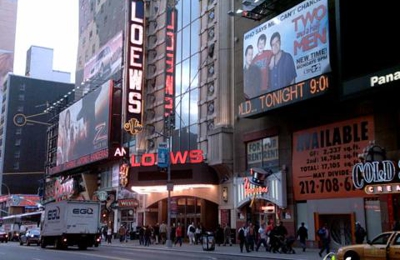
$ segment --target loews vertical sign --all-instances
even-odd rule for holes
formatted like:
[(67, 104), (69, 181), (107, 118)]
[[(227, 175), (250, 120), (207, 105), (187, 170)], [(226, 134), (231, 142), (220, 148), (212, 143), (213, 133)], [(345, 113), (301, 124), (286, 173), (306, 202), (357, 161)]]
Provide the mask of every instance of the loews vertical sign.
[(143, 1), (137, 0), (131, 0), (129, 3), (129, 25), (127, 29), (126, 44), (127, 42), (127, 51), (126, 78), (125, 95), (126, 101), (125, 103), (126, 109), (124, 125), (124, 129), (131, 134), (135, 134), (140, 131), (142, 123), (142, 113), (143, 109), (142, 98), (143, 75), (144, 57), (144, 5)]
[(170, 116), (174, 114), (174, 105), (175, 83), (175, 56), (176, 46), (175, 42), (176, 38), (176, 9), (172, 7), (168, 7), (167, 12), (166, 40), (166, 73), (165, 77), (166, 77), (164, 101), (164, 116), (166, 117)]

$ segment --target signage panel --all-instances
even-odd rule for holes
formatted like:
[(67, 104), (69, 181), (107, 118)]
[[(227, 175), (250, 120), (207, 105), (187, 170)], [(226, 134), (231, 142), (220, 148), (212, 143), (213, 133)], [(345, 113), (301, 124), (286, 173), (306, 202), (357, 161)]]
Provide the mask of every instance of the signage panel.
[(353, 186), (352, 173), (352, 168), (354, 164), (358, 162), (358, 155), (362, 153), (364, 147), (368, 146), (369, 142), (375, 138), (374, 131), (374, 122), (372, 116), (368, 116), (354, 119), (294, 132), (292, 149), (293, 185), (295, 200), (339, 198), (361, 197), (366, 195), (362, 190), (358, 190)]

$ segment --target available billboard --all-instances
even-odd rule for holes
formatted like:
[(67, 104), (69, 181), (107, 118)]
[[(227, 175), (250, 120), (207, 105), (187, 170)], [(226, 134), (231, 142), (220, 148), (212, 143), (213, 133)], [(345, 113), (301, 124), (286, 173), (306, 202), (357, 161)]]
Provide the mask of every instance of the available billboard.
[(297, 5), (275, 17), (256, 27), (244, 34), (243, 53), (243, 75), (244, 93), (246, 100), (251, 100), (267, 93), (273, 92), (291, 85), (305, 81), (323, 74), (331, 72), (329, 42), (328, 0), (318, 0), (316, 1), (305, 1)]
[(55, 170), (58, 172), (64, 170), (69, 169), (93, 162), (101, 159), (108, 158), (110, 123), (110, 108), (111, 90), (113, 86), (112, 81), (108, 81), (102, 85), (86, 95), (81, 99), (63, 111), (59, 115), (59, 123), (57, 145), (57, 166)]
[(352, 171), (353, 166), (359, 161), (359, 156), (375, 137), (375, 126), (373, 116), (366, 116), (338, 122), (327, 125), (323, 125), (294, 132), (293, 135), (292, 167), (294, 196), (296, 201), (315, 199), (350, 198), (366, 196), (364, 191), (355, 188), (353, 184)]
[(122, 65), (122, 49), (123, 35), (122, 31), (121, 31), (96, 52), (94, 56), (85, 64), (84, 71), (84, 76), (83, 80), (86, 81), (90, 80), (91, 81), (102, 82), (108, 78), (116, 72), (121, 69)]

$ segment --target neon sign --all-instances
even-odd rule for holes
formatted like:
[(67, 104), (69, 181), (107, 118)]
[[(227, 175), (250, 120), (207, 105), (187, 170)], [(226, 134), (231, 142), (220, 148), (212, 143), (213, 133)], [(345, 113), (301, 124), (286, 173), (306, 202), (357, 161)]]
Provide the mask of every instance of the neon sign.
[(173, 114), (174, 105), (175, 79), (175, 54), (176, 46), (175, 42), (176, 34), (176, 10), (172, 8), (168, 8), (167, 13), (166, 39), (166, 77), (164, 101), (164, 116), (167, 117)]
[[(188, 151), (184, 151), (170, 152), (170, 163), (173, 164), (184, 164), (189, 163), (193, 164), (202, 163), (204, 160), (203, 151), (201, 150), (192, 150)], [(143, 154), (137, 161), (137, 157), (134, 155), (131, 156), (130, 161), (131, 167), (136, 167), (145, 166), (147, 167), (157, 165), (157, 159), (158, 157), (156, 153), (149, 153), (147, 154)]]
[(138, 132), (136, 131), (128, 131), (131, 129), (126, 129), (126, 125), (130, 125), (134, 124), (140, 126), (142, 122), (142, 97), (143, 73), (144, 55), (143, 51), (144, 47), (144, 5), (143, 1), (130, 1), (130, 15), (129, 26), (127, 34), (127, 46), (128, 44), (127, 58), (128, 62), (127, 67), (127, 75), (125, 91), (126, 91), (126, 112), (124, 128), (127, 132), (133, 134)]
[(265, 187), (252, 185), (249, 179), (250, 178), (245, 178), (244, 181), (244, 188), (245, 196), (251, 195), (252, 194), (257, 195), (255, 194), (266, 193), (268, 192), (268, 187)]

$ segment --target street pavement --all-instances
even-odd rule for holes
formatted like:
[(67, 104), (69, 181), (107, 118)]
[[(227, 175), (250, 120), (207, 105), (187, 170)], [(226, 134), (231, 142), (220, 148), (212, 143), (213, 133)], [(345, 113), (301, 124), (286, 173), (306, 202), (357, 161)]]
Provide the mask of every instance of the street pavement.
[[(323, 258), (318, 255), (319, 249), (314, 248), (312, 249), (308, 249), (304, 252), (302, 252), (302, 249), (294, 247), (296, 254), (285, 254), (265, 252), (265, 247), (261, 246), (258, 252), (254, 251), (247, 253), (244, 248), (243, 253), (240, 252), (239, 244), (234, 244), (231, 246), (215, 245), (215, 250), (206, 252), (218, 254), (229, 255), (241, 256), (245, 257), (249, 256), (259, 258), (264, 258), (268, 257), (272, 259), (285, 259), (308, 260), (322, 260)], [(185, 243), (181, 246), (174, 246), (174, 245), (170, 248), (165, 245), (159, 244), (151, 244), (150, 246), (146, 246), (140, 245), (138, 240), (130, 240), (121, 243), (118, 239), (113, 239), (111, 244), (110, 244), (103, 240), (101, 246), (108, 247), (108, 246), (119, 247), (127, 247), (144, 249), (155, 250), (153, 249), (162, 250), (173, 250), (185, 252), (204, 252), (203, 245), (190, 245), (189, 243)]]

